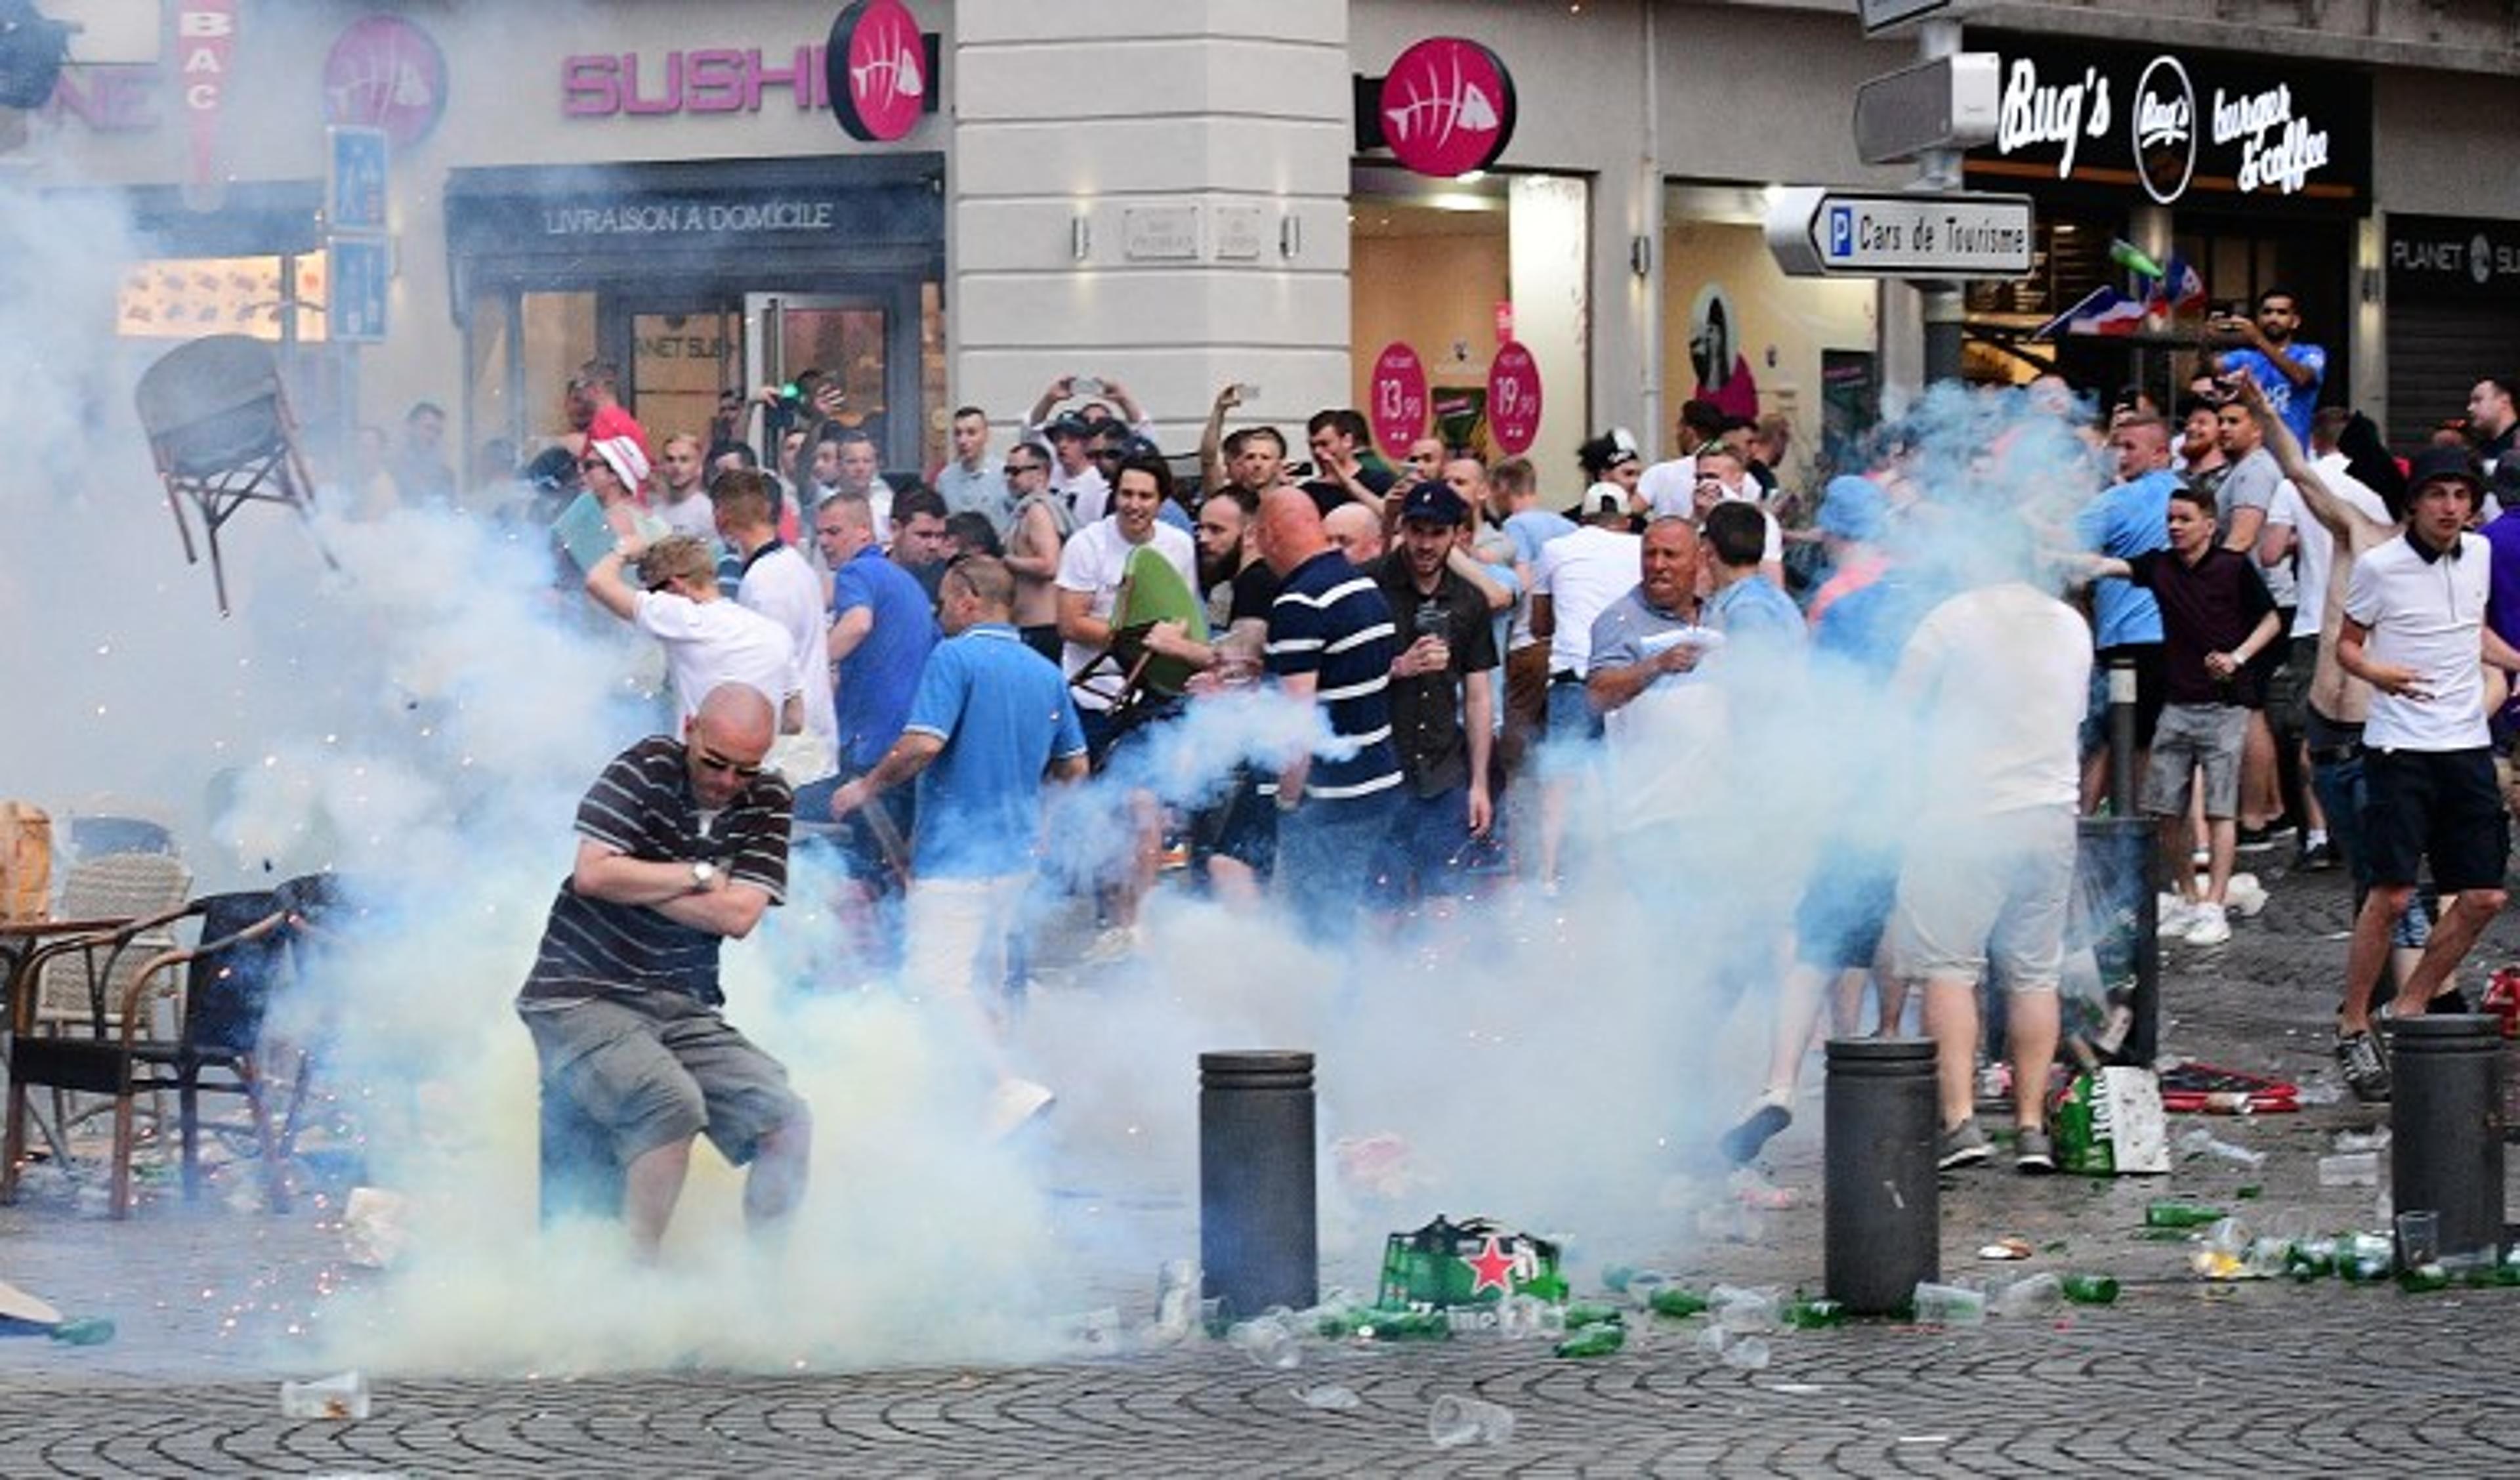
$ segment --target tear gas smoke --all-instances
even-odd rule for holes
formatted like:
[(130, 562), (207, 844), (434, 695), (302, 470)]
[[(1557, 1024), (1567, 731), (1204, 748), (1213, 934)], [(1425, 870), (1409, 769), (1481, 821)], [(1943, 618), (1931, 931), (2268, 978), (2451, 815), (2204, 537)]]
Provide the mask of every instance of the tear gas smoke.
[[(644, 645), (549, 586), (545, 552), (483, 518), (422, 512), (320, 528), (343, 568), (329, 576), (290, 518), (248, 511), (228, 531), (237, 617), (215, 618), (204, 572), (184, 567), (128, 404), (141, 360), (106, 331), (119, 261), (142, 254), (102, 206), (42, 203), (0, 185), (0, 281), (47, 286), (0, 298), (0, 397), (47, 476), (10, 494), (15, 559), (0, 566), (0, 688), (18, 696), (6, 789), (70, 811), (141, 804), (171, 819), (205, 887), (338, 867), (375, 909), (279, 1026), (328, 1039), (322, 1081), (351, 1110), (371, 1178), (409, 1196), (407, 1260), (334, 1303), (321, 1326), (327, 1356), (382, 1369), (556, 1370), (699, 1363), (757, 1368), (1039, 1355), (1054, 1313), (1190, 1252), (1196, 1053), (1271, 1046), (1316, 1051), (1328, 1135), (1395, 1134), (1409, 1144), (1410, 1195), (1327, 1186), (1325, 1252), (1334, 1278), (1367, 1284), (1381, 1233), (1449, 1210), (1572, 1236), (1580, 1254), (1670, 1248), (1675, 1182), (1749, 1092), (1777, 942), (1810, 861), (1852, 831), (1912, 837), (1931, 827), (1901, 787), (1901, 757), (1928, 752), (1933, 716), (1904, 713), (1877, 682), (1816, 665), (1800, 680), (1720, 663), (1670, 809), (1639, 810), (1615, 784), (1583, 786), (1572, 829), (1588, 864), (1554, 902), (1530, 891), (1427, 912), (1334, 950), (1279, 919), (1159, 894), (1145, 955), (1123, 972), (1044, 986), (1014, 1033), (1017, 1059), (1061, 1096), (1054, 1142), (1029, 1153), (983, 1144), (974, 1129), (978, 1056), (953, 1018), (873, 974), (840, 942), (828, 868), (800, 857), (788, 905), (725, 957), (730, 1019), (784, 1061), (817, 1117), (813, 1188), (775, 1248), (742, 1235), (731, 1176), (700, 1157), (658, 1272), (634, 1270), (609, 1227), (535, 1231), (533, 1053), (510, 1007), (570, 856), (573, 805), (608, 757), (660, 716), (634, 689)], [(2027, 550), (2020, 517), (2049, 525), (2095, 487), (2089, 457), (2065, 427), (2010, 399), (1938, 393), (1912, 416), (1909, 478), (1931, 498), (1897, 554), (1921, 583), (1972, 580)], [(1264, 763), (1317, 729), (1311, 714), (1256, 698), (1199, 701), (1129, 770), (1061, 798), (1050, 839), (1060, 858), (1113, 860), (1128, 847), (1122, 791), (1141, 784), (1187, 804), (1211, 794), (1238, 758)], [(1102, 1216), (1133, 1197), (1156, 1216)]]

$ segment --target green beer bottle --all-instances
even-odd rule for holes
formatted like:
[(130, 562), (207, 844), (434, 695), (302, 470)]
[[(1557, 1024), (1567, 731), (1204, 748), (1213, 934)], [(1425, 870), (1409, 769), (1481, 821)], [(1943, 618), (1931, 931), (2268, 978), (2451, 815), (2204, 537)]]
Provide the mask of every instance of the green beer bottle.
[(1650, 1308), (1655, 1314), (1675, 1318), (1687, 1318), (1702, 1314), (1708, 1309), (1708, 1302), (1703, 1295), (1679, 1286), (1665, 1286), (1654, 1291), (1650, 1298)]
[(1564, 1314), (1564, 1325), (1570, 1332), (1587, 1327), (1606, 1323), (1622, 1323), (1624, 1317), (1617, 1308), (1597, 1302), (1577, 1302), (1566, 1306)]
[(1560, 1358), (1585, 1359), (1604, 1357), (1621, 1351), (1625, 1340), (1625, 1327), (1618, 1323), (1604, 1322), (1587, 1326), (1572, 1333), (1554, 1347), (1554, 1354)]
[(1824, 1298), (1798, 1298), (1782, 1313), (1786, 1325), (1801, 1329), (1818, 1329), (1841, 1326), (1846, 1323), (1847, 1313), (1842, 1303)]
[(1449, 1320), (1442, 1311), (1377, 1311), (1367, 1313), (1371, 1318), (1361, 1329), (1376, 1339), (1392, 1341), (1449, 1339), (1452, 1333)]
[(2109, 1305), (2114, 1303), (2119, 1293), (2119, 1283), (2112, 1276), (2092, 1274), (2068, 1274), (2062, 1279), (2062, 1290), (2067, 1300), (2075, 1304), (2088, 1305)]
[(2151, 1228), (2182, 1229), (2210, 1226), (2228, 1215), (2222, 1210), (2195, 1203), (2172, 1199), (2157, 1199), (2147, 1204), (2145, 1211), (2145, 1225)]

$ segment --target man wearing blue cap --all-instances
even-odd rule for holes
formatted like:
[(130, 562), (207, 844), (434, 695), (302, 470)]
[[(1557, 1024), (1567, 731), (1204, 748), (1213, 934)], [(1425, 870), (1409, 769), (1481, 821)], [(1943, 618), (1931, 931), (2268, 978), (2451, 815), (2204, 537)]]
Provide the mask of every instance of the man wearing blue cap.
[(1403, 774), (1402, 800), (1374, 867), (1372, 888), (1379, 905), (1403, 908), (1415, 897), (1435, 901), (1457, 892), (1469, 841), (1487, 833), (1492, 823), (1489, 763), (1493, 737), (1494, 695), (1490, 672), (1498, 663), (1488, 599), (1452, 567), (1454, 551), (1469, 510), (1465, 501), (1446, 482), (1413, 484), (1401, 507), (1399, 545), (1375, 567), (1376, 580), (1392, 611), (1395, 634), (1388, 691), (1392, 737)]

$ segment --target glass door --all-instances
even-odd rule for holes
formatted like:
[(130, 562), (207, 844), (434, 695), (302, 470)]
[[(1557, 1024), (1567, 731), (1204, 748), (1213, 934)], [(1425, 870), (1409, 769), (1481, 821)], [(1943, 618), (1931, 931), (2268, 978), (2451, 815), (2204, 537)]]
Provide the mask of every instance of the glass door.
[(906, 350), (895, 342), (896, 336), (916, 329), (918, 320), (885, 295), (746, 293), (743, 311), (745, 382), (752, 387), (787, 384), (810, 368), (840, 383), (842, 398), (832, 418), (842, 426), (865, 430), (873, 438), (888, 471), (917, 470), (921, 464), (919, 366), (914, 339)]
[(629, 315), (629, 389), (638, 417), (659, 453), (667, 436), (689, 433), (707, 446), (722, 390), (743, 391), (742, 361), (742, 319), (734, 306), (723, 304), (666, 312), (645, 306)]

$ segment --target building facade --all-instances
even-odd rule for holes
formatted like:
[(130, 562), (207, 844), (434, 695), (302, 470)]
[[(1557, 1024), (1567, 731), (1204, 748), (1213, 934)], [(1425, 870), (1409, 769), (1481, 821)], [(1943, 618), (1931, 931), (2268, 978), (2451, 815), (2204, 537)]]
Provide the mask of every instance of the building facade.
[[(141, 365), (176, 335), (241, 328), (292, 340), (309, 418), (390, 423), (418, 399), (446, 405), (465, 443), (527, 450), (562, 427), (562, 384), (589, 357), (617, 362), (652, 431), (701, 430), (722, 390), (776, 385), (809, 364), (833, 373), (894, 470), (933, 467), (954, 405), (984, 405), (1005, 434), (1056, 376), (1120, 381), (1175, 449), (1188, 449), (1219, 386), (1256, 386), (1246, 417), (1289, 426), (1321, 405), (1373, 406), (1382, 348), (1406, 343), (1424, 372), (1427, 422), (1495, 451), (1526, 441), (1550, 485), (1573, 490), (1575, 444), (1615, 425), (1654, 451), (1688, 396), (1790, 421), (1800, 462), (1916, 381), (1916, 295), (1903, 284), (1784, 278), (1760, 231), (1774, 186), (1904, 184), (1912, 169), (1858, 164), (1848, 117), (1857, 85), (1913, 60), (1910, 38), (1866, 39), (1850, 5), (1814, 1), (1502, 3), (1445, 0), (908, 0), (906, 29), (839, 72), (889, 112), (862, 138), (840, 125), (827, 55), (837, 4), (628, 0), (569, 9), (454, 0), (393, 8), (320, 0), (167, 0), (154, 26), (102, 0), (47, 0), (44, 10), (89, 23), (51, 105), (0, 126), (0, 179), (126, 201), (136, 235), (121, 301), (97, 308)], [(2168, 334), (2138, 344), (2042, 343), (2025, 332), (2097, 285), (2129, 286), (2111, 242), (2194, 266), (2216, 305), (2287, 286), (2331, 358), (2328, 398), (2372, 408), (2402, 437), (2460, 411), (2467, 381), (2520, 358), (2520, 183), (2500, 125), (2520, 99), (2508, 8), (2482, 0), (2306, 10), (2297, 4), (2080, 6), (1957, 3), (1969, 46), (2002, 59), (2003, 133), (1968, 157), (1968, 185), (2031, 194), (2041, 223), (2033, 276), (1971, 291), (1969, 374), (2016, 380), (2056, 365), (2092, 389), (2173, 381), (2191, 353)], [(390, 136), (382, 340), (352, 350), (331, 332), (327, 122), (382, 126)], [(1429, 36), (1478, 41), (1507, 84), (1450, 122), (1510, 135), (1485, 167), (1433, 177), (1400, 163), (1397, 62)], [(1523, 345), (1541, 408), (1508, 427), (1489, 400), (1499, 344)]]

